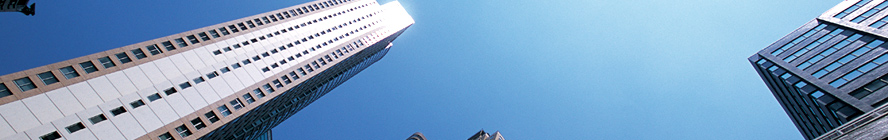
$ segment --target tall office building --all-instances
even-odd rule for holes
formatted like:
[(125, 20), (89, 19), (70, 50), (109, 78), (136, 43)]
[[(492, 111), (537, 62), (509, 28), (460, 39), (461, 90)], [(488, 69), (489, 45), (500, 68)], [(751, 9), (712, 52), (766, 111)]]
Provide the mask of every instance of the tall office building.
[(829, 133), (831, 137), (852, 131), (844, 128), (855, 127), (885, 114), (883, 105), (888, 101), (888, 88), (884, 88), (888, 83), (888, 66), (882, 65), (888, 62), (888, 42), (888, 27), (886, 27), (888, 11), (888, 3), (884, 0), (846, 0), (752, 56), (748, 58), (778, 101), (806, 139), (814, 139), (821, 135)]
[(392, 41), (415, 22), (397, 1), (382, 5), (372, 0), (319, 0), (180, 33), (31, 69), (6, 75), (0, 76), (0, 121), (0, 140), (87, 139), (114, 140), (127, 139), (255, 139), (384, 56), (391, 46)]
[(467, 139), (468, 140), (505, 140), (501, 134), (497, 131), (493, 134), (492, 135), (488, 133), (483, 130), (481, 130), (474, 135)]

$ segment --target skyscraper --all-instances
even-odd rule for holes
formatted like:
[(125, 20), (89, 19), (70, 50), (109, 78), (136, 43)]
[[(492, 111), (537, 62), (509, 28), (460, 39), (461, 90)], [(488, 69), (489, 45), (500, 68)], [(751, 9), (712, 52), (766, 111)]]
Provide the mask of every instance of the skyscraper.
[(0, 77), (0, 120), (0, 140), (79, 139), (97, 139), (108, 140), (131, 139), (255, 139), (384, 56), (392, 45), (392, 41), (415, 22), (397, 1), (382, 5), (372, 0), (319, 0), (201, 28), (10, 74)]
[(857, 125), (857, 123), (847, 123), (861, 117), (864, 122), (885, 113), (877, 110), (888, 101), (888, 89), (883, 89), (888, 83), (888, 66), (882, 66), (888, 61), (886, 37), (888, 35), (887, 18), (888, 10), (884, 10), (888, 5), (885, 0), (846, 0), (752, 56), (748, 58), (778, 101), (806, 139), (813, 139), (845, 124)]

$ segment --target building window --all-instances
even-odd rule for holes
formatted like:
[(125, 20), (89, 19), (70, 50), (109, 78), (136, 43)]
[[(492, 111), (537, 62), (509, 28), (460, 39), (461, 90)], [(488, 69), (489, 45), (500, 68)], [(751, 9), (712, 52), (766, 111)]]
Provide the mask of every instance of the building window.
[(239, 27), (242, 29), (240, 30), (247, 30), (248, 29), (245, 25), (244, 23), (239, 23), (237, 24), (238, 26)]
[(210, 33), (210, 36), (214, 37), (212, 38), (217, 38), (221, 37), (219, 33), (215, 30), (209, 30), (208, 32)]
[[(283, 79), (284, 84), (288, 84), (292, 83), (291, 79), (289, 77), (285, 76), (281, 76), (282, 81)], [(290, 74), (291, 76), (295, 76), (295, 72), (290, 72)]]
[(156, 44), (153, 44), (145, 47), (149, 52), (150, 53), (153, 55), (157, 55), (163, 52), (159, 49)]
[(79, 122), (74, 124), (73, 124), (66, 127), (66, 129), (69, 133), (73, 133), (86, 128), (85, 127), (81, 122)]
[[(190, 44), (196, 44), (201, 42), (193, 35), (190, 35), (185, 37), (192, 43)], [(181, 46), (181, 43), (180, 44)]]
[(230, 68), (226, 67), (222, 68), (221, 67), (220, 72), (224, 73), (223, 74), (231, 71)]
[(164, 93), (167, 95), (171, 95), (177, 93), (177, 90), (175, 88), (171, 87), (171, 88), (164, 90)]
[(208, 112), (204, 114), (206, 118), (211, 122), (209, 123), (214, 123), (220, 120), (215, 114), (213, 111), (209, 111), (211, 112)]
[(252, 61), (257, 61), (262, 59), (258, 56), (254, 56), (252, 59), (254, 60)]
[(152, 102), (162, 98), (158, 93), (153, 94), (146, 97), (150, 100), (148, 101)]
[(48, 72), (41, 73), (37, 75), (45, 85), (48, 85), (53, 84), (59, 82), (59, 81), (50, 71), (46, 71)]
[(169, 132), (167, 132), (163, 134), (158, 136), (158, 139), (161, 140), (175, 140)]
[(272, 68), (276, 68), (280, 66), (277, 64), (272, 64), (271, 66)]
[(194, 84), (198, 84), (201, 83), (205, 81), (205, 79), (201, 77), (197, 77), (199, 78), (195, 78), (192, 80), (196, 83)]
[(236, 98), (235, 99), (230, 101), (229, 104), (232, 105), (232, 106), (234, 110), (238, 110), (242, 108), (243, 108), (243, 106), (240, 100)]
[(872, 0), (861, 0), (848, 8), (839, 13), (834, 16), (836, 18), (843, 18), (849, 14), (853, 12), (861, 7), (871, 1)]
[(231, 114), (232, 113), (228, 108), (227, 106), (223, 105), (221, 107), (220, 105), (217, 109), (219, 110), (223, 117), (225, 117)]
[(247, 24), (250, 28), (254, 28), (257, 26), (252, 22), (254, 21), (249, 20), (245, 22), (247, 23)]
[(185, 89), (192, 87), (192, 86), (189, 82), (186, 82), (179, 84), (180, 88), (184, 90)]
[(232, 50), (232, 48), (230, 47), (226, 47), (222, 49), (224, 50), (222, 51), (228, 52)]
[[(283, 85), (280, 81), (276, 79), (277, 80), (273, 80), (272, 82), (275, 86), (277, 88), (282, 88), (283, 86)], [(284, 77), (286, 77), (285, 75)]]
[(25, 78), (22, 78), (14, 80), (14, 82), (19, 88), (23, 92), (37, 88), (33, 83), (28, 77), (23, 77)]
[(246, 59), (241, 62), (245, 65), (251, 64), (250, 63), (252, 62), (248, 59)]
[(262, 98), (266, 96), (264, 92), (263, 92), (258, 88), (256, 89), (255, 89), (251, 92), (258, 98)]
[(264, 23), (258, 18), (257, 18), (252, 21), (255, 21), (255, 23), (261, 26), (262, 25), (264, 25)]
[(192, 125), (198, 130), (199, 130), (206, 127), (206, 126), (202, 120), (199, 119), (201, 118), (196, 118), (192, 120), (191, 121)]
[(215, 72), (212, 72), (205, 75), (209, 78), (207, 79), (212, 79), (220, 75), (218, 73), (214, 71)]
[(6, 85), (2, 83), (0, 83), (0, 98), (12, 95), (12, 93), (11, 93)]
[(219, 55), (223, 53), (220, 51), (220, 50), (216, 50), (212, 52), (214, 55)]
[(241, 65), (237, 63), (233, 64), (230, 66), (234, 69), (237, 69), (241, 67)]
[(308, 72), (312, 72), (315, 70), (313, 68), (308, 65), (305, 65), (304, 68), (307, 69)]
[(110, 112), (115, 116), (128, 112), (122, 107), (124, 106), (120, 106), (120, 107), (114, 109), (113, 108)]
[(231, 46), (235, 49), (241, 48), (241, 45), (239, 44), (235, 44)]
[(262, 88), (264, 88), (266, 92), (271, 93), (275, 91), (271, 86), (272, 85), (266, 84), (262, 86), (264, 87)]
[(128, 56), (126, 53), (122, 52), (122, 53), (115, 54), (115, 55), (121, 63), (125, 64), (126, 63), (132, 62), (132, 61)]
[[(185, 41), (185, 40), (181, 38), (176, 38), (178, 39), (174, 39), (177, 44), (179, 47), (180, 48), (189, 46), (188, 45)], [(196, 42), (196, 39), (195, 40)]]
[(66, 78), (67, 79), (75, 78), (81, 76), (75, 70), (72, 66), (67, 66), (69, 67), (64, 67), (59, 69), (59, 70)]
[(91, 61), (88, 61), (84, 62), (78, 64), (84, 69), (86, 73), (90, 73), (98, 71), (98, 70), (95, 66)]
[(162, 42), (162, 45), (168, 50), (166, 51), (171, 51), (176, 49), (170, 41), (164, 41), (166, 42)]
[(267, 67), (265, 67), (261, 69), (263, 72), (268, 72), (271, 70)]
[(137, 48), (130, 51), (135, 55), (137, 59), (142, 59), (147, 57), (147, 55), (139, 48)]
[(186, 137), (191, 135), (192, 134), (190, 130), (188, 129), (187, 128), (185, 125), (181, 125), (181, 126), (175, 128), (176, 132), (182, 137)]
[(40, 136), (40, 139), (43, 140), (54, 140), (62, 138), (60, 134), (56, 131), (53, 131), (53, 132)]
[(92, 124), (96, 124), (103, 121), (107, 120), (107, 119), (103, 114), (99, 114), (95, 116), (89, 118), (89, 120)]
[(110, 57), (106, 56), (107, 57), (98, 58), (98, 60), (103, 66), (103, 67), (107, 69), (108, 68), (115, 67), (116, 65), (115, 63), (111, 61)]
[(206, 33), (202, 32), (198, 34), (203, 41), (207, 41), (211, 39), (210, 38)]
[(255, 100), (252, 96), (249, 95), (251, 94), (243, 94), (242, 96), (248, 104), (250, 104), (256, 101)]

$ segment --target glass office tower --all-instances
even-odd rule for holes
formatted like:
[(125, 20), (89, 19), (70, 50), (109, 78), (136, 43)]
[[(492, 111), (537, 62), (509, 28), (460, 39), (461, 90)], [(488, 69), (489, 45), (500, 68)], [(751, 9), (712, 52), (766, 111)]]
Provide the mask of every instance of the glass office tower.
[(0, 121), (0, 140), (94, 139), (109, 140), (132, 139), (255, 139), (384, 56), (392, 45), (392, 41), (415, 22), (397, 1), (382, 5), (372, 0), (319, 0), (201, 28), (6, 75), (0, 76)]
[(748, 58), (778, 101), (806, 139), (813, 139), (851, 122), (858, 118), (868, 121), (882, 113), (872, 112), (888, 102), (888, 89), (883, 89), (888, 83), (888, 66), (882, 65), (888, 62), (886, 37), (888, 30), (885, 26), (888, 21), (888, 10), (883, 11), (888, 5), (885, 0), (846, 0), (764, 49)]

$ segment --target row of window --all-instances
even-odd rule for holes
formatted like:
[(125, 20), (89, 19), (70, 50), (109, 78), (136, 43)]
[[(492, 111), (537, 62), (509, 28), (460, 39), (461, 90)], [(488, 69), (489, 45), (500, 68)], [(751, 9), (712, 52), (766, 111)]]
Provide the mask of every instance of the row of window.
[(828, 26), (825, 24), (819, 24), (819, 25), (812, 29), (806, 32), (802, 35), (794, 39), (790, 42), (777, 49), (772, 52), (771, 51), (771, 55), (777, 56), (783, 52), (789, 49), (795, 45), (806, 39), (819, 31), (823, 29)]
[[(219, 55), (225, 52), (229, 52), (235, 49), (241, 48), (256, 42), (269, 38), (274, 37), (283, 33), (304, 27), (322, 21), (326, 19), (335, 17), (346, 13), (346, 11), (338, 12), (313, 21), (309, 21), (300, 25), (296, 25), (292, 27), (288, 27), (287, 29), (282, 29), (279, 31), (275, 31), (274, 33), (270, 33), (264, 36), (261, 36), (257, 38), (250, 39), (249, 41), (245, 41), (240, 44), (235, 44), (229, 47), (226, 47), (219, 50), (211, 51), (215, 55)], [(331, 30), (335, 30), (354, 23), (361, 20), (367, 17), (371, 17), (373, 14), (359, 18), (348, 23), (344, 23), (341, 25), (335, 26), (331, 28), (326, 31), (322, 31), (315, 34), (317, 36), (309, 36), (308, 40), (309, 39), (314, 39), (314, 38), (331, 31)], [(296, 42), (290, 43), (286, 46), (293, 47), (294, 43), (298, 46), (302, 42), (309, 41), (304, 37), (301, 41), (297, 40)], [(349, 11), (355, 10), (355, 8), (348, 10)], [(282, 45), (281, 50), (285, 49)], [(275, 49), (272, 53), (276, 53)], [(344, 35), (348, 36), (349, 34)]]
[[(270, 21), (265, 17), (261, 18), (266, 24), (279, 19), (290, 18), (290, 13), (295, 16), (297, 11), (302, 14), (319, 9), (317, 3), (308, 11), (305, 6), (302, 9), (290, 10), (289, 13), (284, 12), (276, 14), (277, 18), (273, 15), (268, 16), (272, 20)], [(14, 80), (16, 84), (22, 92), (37, 88), (29, 78), (26, 77)], [(45, 85), (51, 85), (60, 81), (49, 71), (37, 75)], [(68, 79), (81, 76), (71, 65), (58, 70)], [(108, 55), (97, 59), (105, 69), (117, 66)], [(81, 68), (88, 74), (99, 71), (91, 61), (80, 63)], [(210, 40), (210, 34), (214, 39), (222, 36), (215, 30), (210, 30), (208, 35), (206, 31), (197, 34), (204, 41)], [(120, 63), (125, 64), (133, 61), (125, 51), (114, 55)], [(81, 122), (79, 122), (66, 127), (69, 133), (73, 133), (86, 128)], [(61, 135), (56, 131), (40, 136), (41, 140), (52, 140), (61, 138)], [(91, 123), (96, 124), (108, 120), (103, 114), (99, 114), (89, 118)], [(164, 52), (155, 44), (144, 47), (153, 55), (157, 55)], [(148, 57), (139, 47), (130, 51), (138, 59), (143, 59)], [(4, 83), (0, 83), (0, 97), (8, 96), (12, 94)], [(175, 129), (183, 137), (191, 135), (191, 132), (183, 125)], [(200, 118), (196, 118), (190, 122), (198, 129), (207, 127)], [(115, 116), (128, 112), (123, 106), (109, 110)], [(333, 0), (326, 2), (322, 2), (321, 8), (328, 7), (332, 4), (336, 5), (341, 2), (350, 0)], [(203, 114), (213, 123), (219, 120), (213, 111)], [(144, 106), (145, 102), (139, 99), (130, 103), (133, 109)], [(167, 51), (171, 51), (177, 48), (169, 41), (160, 43), (165, 47)], [(173, 39), (179, 47), (187, 47), (188, 43), (182, 38)], [(201, 43), (197, 37), (193, 35), (185, 36), (191, 44)], [(163, 98), (157, 93), (147, 96), (147, 98), (152, 102)], [(171, 87), (163, 92), (167, 95), (171, 95), (177, 93), (176, 89)], [(182, 90), (193, 86), (188, 81), (179, 85)], [(224, 36), (231, 34), (223, 27), (219, 29)], [(173, 139), (168, 133), (160, 136), (161, 139)], [(195, 83), (200, 83), (205, 81), (202, 77), (194, 78)], [(213, 72), (206, 76), (211, 79), (219, 75)], [(228, 27), (235, 33), (240, 31), (232, 25)], [(247, 29), (243, 23), (238, 23), (242, 31)], [(252, 28), (256, 27), (251, 20), (246, 22)], [(230, 71), (227, 67), (221, 69), (223, 73)], [(260, 25), (264, 25), (258, 18), (254, 20)], [(290, 79), (284, 79), (286, 84), (292, 83)], [(273, 91), (268, 84), (266, 84), (267, 90)], [(276, 85), (281, 83), (277, 80), (275, 80)], [(260, 92), (260, 98), (265, 96)], [(250, 98), (249, 102), (255, 101)], [(281, 78), (288, 78), (285, 75)], [(292, 75), (296, 78), (299, 77)], [(281, 31), (286, 32), (286, 30)]]
[[(835, 111), (845, 109), (846, 106), (841, 106), (844, 102), (839, 102), (835, 100), (829, 100), (830, 95), (825, 95), (822, 91), (802, 80), (798, 77), (775, 65), (771, 65), (768, 69), (773, 75), (779, 75), (782, 81), (791, 82), (792, 88), (790, 86), (790, 90), (793, 90), (803, 96), (792, 96), (785, 94), (778, 94), (778, 99), (787, 106), (787, 111), (794, 113), (788, 113), (795, 118), (806, 118), (811, 124), (807, 123), (800, 123), (801, 127), (805, 127), (809, 131), (802, 131), (805, 133), (810, 134), (815, 136), (830, 130), (825, 128), (833, 128), (842, 124), (841, 120), (835, 120), (829, 118), (839, 118)], [(841, 107), (831, 110), (824, 110), (823, 106), (815, 100), (823, 101), (825, 99), (830, 101), (825, 101), (828, 105), (840, 106)], [(762, 59), (756, 62), (758, 65), (763, 66), (767, 60)], [(785, 91), (791, 93), (793, 92)], [(807, 121), (799, 121), (803, 122)]]
[(830, 32), (829, 34), (822, 36), (818, 39), (802, 48), (798, 50), (794, 53), (784, 58), (784, 62), (791, 62), (797, 58), (800, 57), (809, 51), (812, 50), (821, 44), (831, 39), (844, 31), (844, 29), (838, 28), (836, 28), (836, 29)]
[(843, 18), (849, 14), (855, 11), (868, 3), (873, 0), (862, 0), (847, 8), (841, 12), (833, 16), (833, 17), (838, 18)]
[(838, 88), (844, 85), (848, 82), (874, 69), (879, 66), (888, 62), (888, 55), (884, 54), (882, 54), (882, 55), (871, 61), (863, 65), (839, 78), (830, 83), (830, 85)]
[(887, 7), (888, 7), (888, 3), (884, 2), (880, 3), (880, 4), (858, 16), (851, 20), (851, 22), (858, 23), (859, 23), (867, 19), (873, 15), (881, 11)]
[[(161, 45), (168, 51), (172, 51), (181, 48), (189, 46), (189, 44), (197, 44), (201, 41), (207, 41), (213, 38), (230, 35), (229, 28), (234, 33), (248, 29), (244, 23), (236, 23), (241, 29), (236, 28), (234, 24), (228, 26), (228, 29), (222, 27), (217, 30), (213, 29), (206, 32), (201, 32), (196, 35), (186, 35), (184, 39), (180, 37), (172, 40), (161, 42)], [(253, 20), (260, 25), (266, 24), (291, 17), (291, 13), (294, 16), (303, 14), (333, 5), (337, 5), (351, 0), (332, 0), (300, 8), (302, 9), (291, 10), (267, 16), (260, 19), (266, 23), (259, 22), (260, 18)], [(113, 55), (118, 62), (122, 64), (133, 62), (132, 56), (138, 59), (143, 59), (149, 57), (145, 52), (147, 51), (151, 56), (160, 54), (164, 52), (157, 44), (144, 46), (145, 50), (138, 48), (130, 50), (131, 55), (124, 51)], [(23, 77), (13, 81), (19, 89), (23, 92), (38, 88), (29, 77)], [(51, 71), (48, 71), (37, 75), (40, 80), (46, 85), (56, 84), (60, 81)], [(59, 69), (59, 72), (68, 80), (82, 75), (76, 71), (73, 66), (67, 66)], [(92, 61), (80, 62), (79, 65), (86, 74), (95, 72), (99, 70)], [(112, 60), (111, 56), (97, 58), (98, 63), (106, 69), (114, 67), (118, 65)], [(12, 94), (8, 87), (4, 84), (0, 82), (0, 97), (8, 96)], [(245, 22), (252, 28), (257, 27), (253, 22), (249, 20)], [(367, 6), (363, 5), (355, 8)], [(188, 39), (187, 43), (185, 39)]]
[[(325, 56), (302, 67), (295, 68), (295, 70), (280, 76), (281, 77), (261, 86), (261, 88), (257, 88), (243, 94), (221, 106), (216, 107), (216, 109), (222, 117), (227, 117), (233, 113), (233, 111), (238, 111), (255, 102), (259, 99), (263, 98), (272, 93), (283, 88), (284, 86), (292, 83), (301, 76), (305, 76), (329, 62), (333, 61), (330, 56), (334, 59), (337, 59), (352, 51), (356, 48), (360, 48), (360, 45), (355, 45), (349, 44)], [(174, 129), (179, 136), (184, 137), (190, 136), (192, 133), (190, 129), (183, 124)], [(196, 118), (190, 121), (192, 126), (196, 129), (199, 130), (206, 127), (206, 124), (200, 118)], [(211, 111), (204, 114), (211, 124), (220, 120), (220, 117), (216, 116), (215, 111)], [(168, 132), (158, 136), (159, 139), (168, 139), (172, 138), (172, 134)], [(215, 72), (207, 74), (207, 78), (220, 76)], [(201, 83), (199, 81), (205, 81), (201, 78), (195, 78), (195, 83)], [(183, 87), (190, 87), (190, 84), (186, 84), (184, 83), (179, 85), (189, 85)], [(225, 74), (226, 73), (227, 67), (222, 70)], [(359, 41), (354, 44), (364, 44)], [(239, 66), (241, 64), (234, 64)]]
[(867, 53), (880, 45), (881, 45), (885, 42), (877, 39), (872, 41), (852, 52), (834, 62), (819, 70), (812, 75), (813, 76), (817, 78), (822, 78), (826, 75), (834, 71), (840, 67), (854, 60), (860, 56)]
[(862, 36), (861, 34), (857, 34), (855, 33), (849, 37), (844, 39), (840, 42), (836, 44), (833, 45), (804, 62), (798, 65), (797, 68), (804, 70), (805, 70), (812, 65), (829, 56), (841, 49), (854, 42), (861, 38)]

